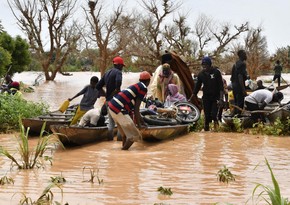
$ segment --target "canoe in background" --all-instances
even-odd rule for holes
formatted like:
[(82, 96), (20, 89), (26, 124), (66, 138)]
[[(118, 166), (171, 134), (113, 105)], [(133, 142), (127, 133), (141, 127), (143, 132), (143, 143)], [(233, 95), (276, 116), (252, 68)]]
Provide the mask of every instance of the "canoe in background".
[(72, 105), (74, 106), (71, 106), (63, 113), (57, 110), (58, 111), (51, 112), (47, 114), (31, 118), (24, 118), (22, 119), (22, 123), (26, 130), (29, 126), (30, 128), (29, 135), (39, 135), (44, 122), (46, 122), (45, 131), (49, 133), (51, 133), (50, 126), (56, 124), (66, 125), (70, 124), (72, 117), (73, 117), (77, 107), (79, 107), (76, 105)]

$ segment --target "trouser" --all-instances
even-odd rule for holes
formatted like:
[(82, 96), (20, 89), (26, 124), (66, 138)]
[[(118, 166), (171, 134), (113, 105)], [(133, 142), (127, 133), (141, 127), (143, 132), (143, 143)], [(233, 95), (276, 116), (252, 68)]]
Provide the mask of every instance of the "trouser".
[[(257, 103), (251, 103), (247, 101), (245, 101), (246, 109), (247, 110), (252, 111), (263, 110), (261, 109), (260, 109)], [(251, 119), (252, 119), (256, 122), (260, 120), (264, 122), (266, 122), (264, 115), (261, 113), (251, 113)]]
[(203, 104), (205, 119), (204, 123), (205, 128), (209, 127), (209, 123), (212, 121), (214, 121), (216, 123), (218, 122), (217, 118), (218, 110), (217, 104), (217, 100), (205, 99), (203, 99)]
[(82, 110), (81, 111), (80, 106), (78, 106), (77, 110), (70, 124), (70, 125), (74, 125), (77, 124), (78, 120), (88, 111), (86, 110)]
[(135, 125), (135, 124), (132, 119), (128, 114), (124, 114), (121, 112), (117, 114), (113, 112), (113, 111), (109, 109), (109, 113), (117, 125), (118, 130), (122, 136), (122, 137), (126, 137), (127, 140), (134, 141), (138, 141), (142, 139), (141, 133), (140, 132)]
[(281, 80), (281, 75), (279, 74), (275, 74), (273, 78), (273, 80), (274, 82), (277, 78), (278, 80), (278, 86), (280, 86)]
[(108, 138), (109, 140), (113, 140), (114, 136), (115, 121), (114, 120), (111, 115), (109, 111), (110, 110), (108, 106), (108, 104), (106, 104), (108, 113), (108, 126), (107, 124), (108, 128)]
[(241, 109), (235, 108), (234, 109), (234, 114), (241, 114), (241, 111), (244, 107), (244, 99), (245, 97), (243, 93), (238, 91), (238, 92), (234, 90), (233, 89), (234, 101), (235, 105), (239, 107)]

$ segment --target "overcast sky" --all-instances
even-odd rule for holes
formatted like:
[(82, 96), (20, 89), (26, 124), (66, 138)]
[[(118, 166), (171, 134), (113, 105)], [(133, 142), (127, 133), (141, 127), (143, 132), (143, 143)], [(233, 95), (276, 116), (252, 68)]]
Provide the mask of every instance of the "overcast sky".
[[(261, 26), (264, 30), (263, 34), (266, 36), (268, 44), (268, 49), (272, 55), (277, 48), (290, 45), (290, 0), (181, 0), (182, 4), (183, 4), (182, 11), (189, 14), (188, 21), (192, 28), (195, 21), (200, 14), (204, 14), (214, 19), (219, 22), (227, 22), (238, 25), (247, 21), (249, 21), (251, 26), (257, 28), (255, 27)], [(23, 35), (17, 26), (16, 21), (9, 8), (6, 0), (1, 0), (0, 3), (1, 10), (0, 15), (0, 19), (6, 31), (12, 36), (19, 35)], [(137, 5), (134, 0), (126, 0), (130, 6)], [(107, 0), (106, 3), (111, 2), (115, 3), (121, 0)], [(82, 0), (81, 2), (87, 2), (87, 0)]]

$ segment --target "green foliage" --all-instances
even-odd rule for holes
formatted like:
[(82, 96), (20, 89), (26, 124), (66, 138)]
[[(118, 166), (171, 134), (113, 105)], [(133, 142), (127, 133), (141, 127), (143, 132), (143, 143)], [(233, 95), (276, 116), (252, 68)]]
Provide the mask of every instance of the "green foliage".
[(33, 200), (29, 197), (27, 197), (23, 192), (22, 194), (22, 198), (19, 202), (20, 205), (51, 205), (55, 204), (57, 205), (61, 205), (62, 203), (55, 201), (53, 201), (54, 197), (54, 192), (53, 194), (52, 188), (56, 188), (55, 187), (60, 189), (62, 198), (63, 198), (63, 191), (62, 184), (58, 183), (50, 183), (45, 189), (42, 193), (41, 196), (35, 201), (31, 201)]
[(252, 134), (262, 134), (278, 136), (285, 135), (290, 135), (290, 120), (288, 117), (286, 121), (281, 121), (281, 119), (279, 118), (277, 118), (274, 123), (270, 124), (265, 124), (261, 122), (256, 123), (253, 125), (254, 129), (252, 130)]
[(16, 137), (18, 144), (18, 149), (17, 149), (20, 160), (19, 158), (13, 156), (10, 152), (1, 146), (0, 147), (0, 154), (4, 155), (5, 156), (12, 161), (12, 165), (16, 165), (19, 169), (31, 169), (35, 167), (36, 166), (38, 167), (43, 166), (43, 160), (45, 161), (47, 158), (43, 156), (46, 151), (48, 150), (52, 150), (54, 148), (50, 145), (62, 144), (61, 143), (57, 138), (52, 135), (45, 136), (43, 135), (45, 131), (44, 130), (46, 123), (44, 123), (42, 127), (37, 145), (32, 149), (29, 145), (28, 141), (29, 127), (26, 131), (24, 127), (20, 121), (20, 133), (18, 137)]
[(6, 69), (9, 64), (11, 63), (11, 54), (6, 50), (2, 47), (1, 48), (1, 43), (0, 45), (0, 76), (2, 76), (6, 73)]
[(11, 95), (0, 95), (0, 131), (3, 132), (7, 132), (8, 130), (15, 129), (19, 129), (19, 117), (24, 118), (34, 117), (48, 112), (48, 105), (41, 102), (42, 103), (37, 103), (29, 101), (27, 101), (20, 97)]
[(162, 187), (160, 187), (156, 190), (160, 192), (159, 193), (163, 195), (168, 195), (170, 196), (174, 193), (171, 191), (171, 188), (165, 188), (161, 186)]
[[(11, 64), (12, 66), (10, 70), (9, 69), (9, 74), (15, 74), (13, 73), (24, 71), (25, 69), (29, 64), (31, 60), (30, 56), (29, 47), (29, 46), (26, 41), (19, 36), (15, 37), (17, 38), (12, 38), (8, 33), (4, 32), (0, 34), (0, 47), (2, 47), (5, 51), (9, 53), (11, 57), (10, 61), (9, 58), (4, 58), (3, 61), (0, 58), (0, 62), (4, 63), (6, 65), (4, 71), (3, 69), (1, 73), (1, 64), (0, 67), (0, 74), (2, 75), (8, 71), (8, 65)], [(0, 53), (4, 52), (0, 50)]]
[(22, 72), (22, 71), (26, 70), (27, 66), (30, 64), (31, 60), (29, 49), (29, 46), (27, 42), (19, 36), (16, 36), (15, 40), (14, 38), (15, 46), (15, 47), (12, 54), (12, 65), (10, 73)]
[(217, 175), (218, 177), (219, 182), (224, 182), (229, 183), (229, 181), (235, 181), (235, 175), (233, 175), (229, 169), (224, 165), (224, 167), (218, 171)]
[(97, 170), (97, 174), (95, 174), (95, 169), (89, 168), (84, 167), (83, 170), (83, 174), (84, 176), (84, 171), (87, 169), (89, 169), (90, 173), (90, 178), (89, 180), (85, 180), (82, 182), (89, 182), (94, 183), (94, 179), (96, 176), (99, 184), (99, 185), (102, 184), (103, 184), (103, 179), (100, 179), (98, 173), (99, 175), (99, 169)]
[(4, 176), (0, 178), (0, 185), (10, 184), (14, 184), (14, 179), (10, 177)]
[[(287, 198), (284, 198), (281, 196), (280, 189), (279, 185), (275, 177), (271, 167), (269, 164), (268, 160), (265, 158), (266, 164), (270, 172), (272, 181), (274, 188), (270, 187), (272, 186), (267, 186), (260, 183), (257, 183), (257, 184), (252, 193), (252, 198), (253, 200), (256, 195), (257, 190), (258, 192), (258, 188), (262, 188), (262, 191), (258, 193), (257, 198), (257, 200), (260, 200), (266, 202), (266, 204), (275, 205), (290, 205), (290, 203)], [(265, 197), (268, 196), (267, 198)]]
[(50, 177), (52, 179), (50, 181), (55, 184), (62, 184), (66, 183), (66, 179), (61, 175), (62, 176)]
[(204, 127), (204, 115), (201, 115), (199, 119), (196, 123), (190, 125), (189, 127), (189, 131), (192, 132), (197, 132), (202, 131), (202, 130)]

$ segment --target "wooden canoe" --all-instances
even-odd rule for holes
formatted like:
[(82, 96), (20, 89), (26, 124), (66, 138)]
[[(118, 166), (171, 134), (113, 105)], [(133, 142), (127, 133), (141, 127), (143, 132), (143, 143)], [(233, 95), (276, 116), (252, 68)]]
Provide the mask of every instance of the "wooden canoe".
[(189, 125), (187, 124), (179, 124), (175, 125), (171, 125), (155, 126), (149, 126), (145, 128), (141, 128), (142, 139), (145, 141), (158, 141), (168, 139), (174, 137), (180, 136), (185, 134), (189, 132), (189, 128), (188, 130)]
[(97, 127), (87, 127), (71, 126), (65, 125), (55, 124), (50, 126), (51, 131), (58, 136), (60, 141), (65, 145), (63, 146), (78, 146), (87, 144), (104, 140), (107, 140), (108, 136), (108, 131), (107, 126)]
[(77, 107), (77, 105), (73, 105), (67, 109), (65, 113), (58, 111), (51, 112), (47, 114), (31, 118), (24, 118), (22, 119), (22, 123), (26, 130), (29, 126), (30, 130), (29, 133), (31, 135), (39, 135), (44, 122), (46, 122), (45, 130), (46, 132), (51, 133), (50, 126), (56, 124), (66, 125), (70, 124), (72, 118)]
[(274, 123), (278, 117), (281, 121), (286, 121), (288, 117), (289, 119), (290, 117), (290, 105), (286, 105), (288, 106), (284, 106), (275, 110), (274, 110), (267, 115), (268, 120), (269, 118), (270, 123)]
[[(83, 127), (63, 125), (57, 124), (49, 126), (53, 133), (57, 135), (62, 143), (66, 146), (78, 146), (87, 144), (100, 141), (107, 140), (108, 132), (107, 126), (99, 127)], [(171, 126), (172, 125), (162, 126), (152, 126), (144, 128), (141, 128), (141, 132), (143, 140), (148, 141), (157, 141), (167, 139), (173, 137), (179, 136), (188, 132), (188, 125), (184, 124), (179, 125), (175, 125)], [(117, 134), (117, 128), (116, 131)]]
[(225, 113), (222, 115), (222, 119), (224, 123), (231, 127), (236, 125), (234, 125), (234, 120), (236, 119), (240, 120), (241, 126), (244, 128), (252, 128), (252, 127), (254, 123), (255, 122), (251, 119), (251, 115), (249, 114), (244, 114), (238, 117), (234, 117), (228, 114), (229, 113)]

